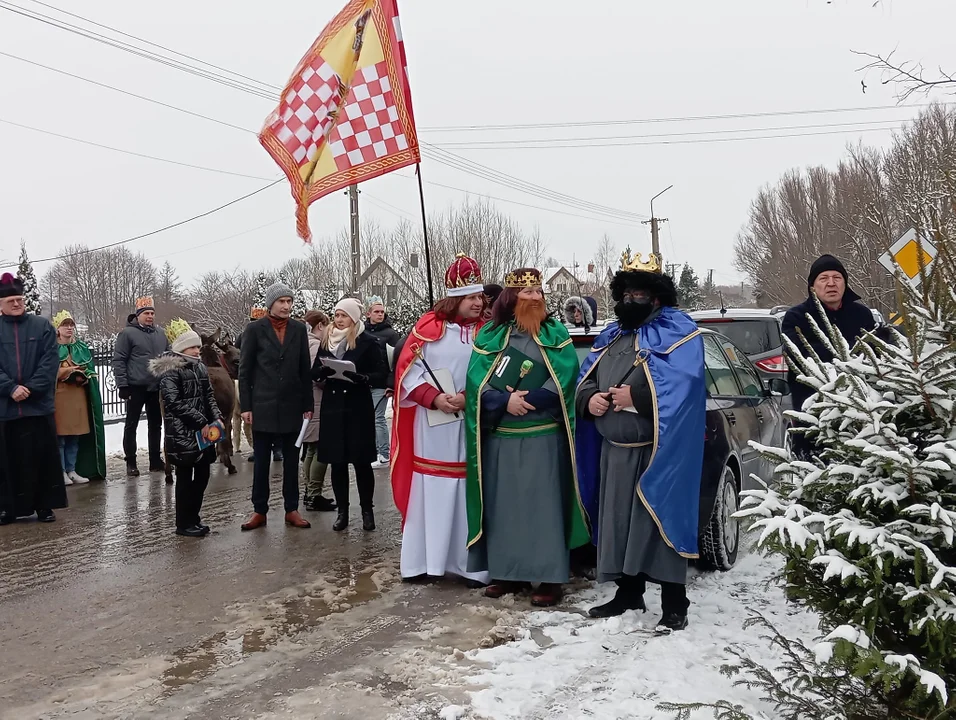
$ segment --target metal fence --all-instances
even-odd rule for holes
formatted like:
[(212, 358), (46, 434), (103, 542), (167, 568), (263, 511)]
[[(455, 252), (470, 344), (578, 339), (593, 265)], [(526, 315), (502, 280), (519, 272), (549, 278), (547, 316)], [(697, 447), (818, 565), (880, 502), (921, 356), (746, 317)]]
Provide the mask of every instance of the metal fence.
[(114, 379), (112, 367), (113, 351), (113, 346), (98, 346), (92, 353), (94, 365), (97, 373), (102, 399), (104, 422), (108, 424), (120, 422), (125, 418), (126, 410), (126, 402), (120, 398)]

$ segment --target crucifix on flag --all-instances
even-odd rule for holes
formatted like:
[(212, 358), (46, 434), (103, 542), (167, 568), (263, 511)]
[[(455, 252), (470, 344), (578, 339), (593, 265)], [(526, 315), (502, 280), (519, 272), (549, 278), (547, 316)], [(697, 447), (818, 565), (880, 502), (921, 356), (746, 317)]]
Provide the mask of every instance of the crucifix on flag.
[(304, 241), (311, 242), (307, 208), (316, 200), (339, 189), (421, 162), (413, 111), (397, 5), (397, 0), (351, 0), (325, 28), (297, 66), (283, 92), (277, 109), (267, 118), (258, 139), (287, 176), (295, 200), (297, 233)]

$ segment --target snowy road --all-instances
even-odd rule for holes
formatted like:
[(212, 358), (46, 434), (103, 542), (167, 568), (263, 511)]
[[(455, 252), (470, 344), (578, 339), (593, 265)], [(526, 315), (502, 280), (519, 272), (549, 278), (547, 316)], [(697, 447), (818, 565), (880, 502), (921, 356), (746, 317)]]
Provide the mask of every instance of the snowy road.
[(744, 643), (759, 657), (769, 654), (765, 643), (740, 629), (749, 608), (759, 609), (792, 634), (813, 634), (813, 620), (801, 614), (788, 614), (780, 589), (763, 587), (776, 563), (746, 555), (732, 573), (698, 576), (691, 587), (691, 627), (668, 638), (643, 632), (658, 618), (657, 598), (649, 593), (649, 614), (599, 622), (588, 620), (582, 611), (609, 591), (578, 585), (557, 611), (532, 611), (525, 597), (492, 602), (454, 582), (419, 587), (398, 582), (398, 517), (390, 506), (385, 472), (378, 475), (379, 531), (368, 535), (353, 524), (346, 534), (332, 534), (330, 514), (312, 514), (313, 530), (297, 531), (275, 523), (262, 532), (240, 533), (238, 526), (248, 509), (249, 467), (241, 462), (241, 474), (232, 478), (215, 471), (203, 515), (215, 532), (201, 541), (172, 535), (171, 492), (158, 477), (70, 488), (71, 505), (51, 527), (26, 522), (0, 529), (0, 613), (6, 630), (0, 637), (0, 716), (22, 718), (359, 718), (370, 720), (410, 720), (414, 718), (594, 718), (667, 717), (654, 711), (657, 702), (735, 698), (749, 708), (756, 701), (718, 673), (728, 643)]

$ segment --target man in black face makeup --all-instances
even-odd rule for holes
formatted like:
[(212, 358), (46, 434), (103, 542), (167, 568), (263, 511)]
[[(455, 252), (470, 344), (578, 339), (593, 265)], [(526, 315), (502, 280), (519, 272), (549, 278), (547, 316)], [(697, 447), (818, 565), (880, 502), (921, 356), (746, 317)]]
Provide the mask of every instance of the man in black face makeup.
[(576, 433), (579, 488), (596, 537), (598, 582), (617, 582), (615, 597), (588, 612), (594, 618), (617, 616), (629, 610), (645, 610), (644, 594), (647, 581), (661, 585), (661, 629), (671, 631), (686, 628), (689, 603), (685, 591), (688, 560), (697, 557), (697, 524), (700, 472), (702, 463), (706, 393), (704, 384), (703, 347), (695, 322), (677, 308), (676, 291), (672, 279), (660, 272), (660, 260), (653, 254), (648, 264), (626, 257), (610, 285), (618, 321), (599, 335), (582, 367), (576, 397), (577, 426)]

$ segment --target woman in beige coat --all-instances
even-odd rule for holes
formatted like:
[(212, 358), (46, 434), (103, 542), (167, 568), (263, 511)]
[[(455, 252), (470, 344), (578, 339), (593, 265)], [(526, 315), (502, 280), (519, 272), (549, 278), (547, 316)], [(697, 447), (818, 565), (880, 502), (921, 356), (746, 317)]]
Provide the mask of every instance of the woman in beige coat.
[[(322, 496), (328, 464), (316, 461), (316, 453), (320, 429), (320, 407), (324, 382), (313, 382), (314, 409), (311, 421), (308, 426), (304, 437), (305, 455), (303, 466), (305, 478), (305, 490), (303, 502), (304, 509), (308, 511), (330, 511), (336, 509), (336, 504), (332, 499)], [(311, 361), (314, 362), (329, 322), (328, 316), (319, 310), (312, 310), (306, 314), (305, 321), (310, 330), (309, 337), (309, 349)]]

